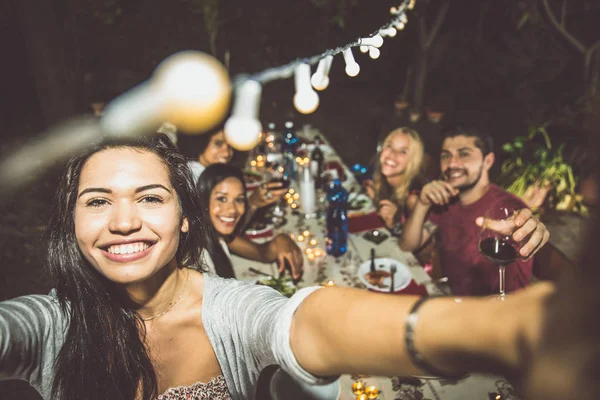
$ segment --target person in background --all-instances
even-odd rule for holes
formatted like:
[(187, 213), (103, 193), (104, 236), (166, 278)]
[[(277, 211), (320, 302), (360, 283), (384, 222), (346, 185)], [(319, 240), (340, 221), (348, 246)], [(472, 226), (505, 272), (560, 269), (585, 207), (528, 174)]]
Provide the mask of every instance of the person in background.
[(242, 235), (243, 223), (248, 207), (243, 173), (239, 168), (225, 164), (214, 164), (206, 168), (198, 181), (197, 187), (201, 203), (210, 219), (212, 231), (218, 238), (221, 244), (218, 248), (210, 249), (205, 254), (205, 260), (210, 272), (216, 272), (219, 276), (228, 277), (233, 277), (232, 262), (220, 264), (215, 260), (210, 259), (214, 254), (218, 254), (218, 259), (222, 261), (224, 252), (229, 260), (229, 251), (242, 257), (265, 263), (277, 262), (280, 273), (284, 273), (287, 263), (294, 279), (299, 280), (302, 274), (303, 258), (301, 250), (289, 236), (281, 234), (262, 244), (258, 244), (248, 239)]
[[(234, 151), (227, 141), (224, 132), (224, 122), (205, 133), (200, 135), (179, 135), (178, 146), (183, 153), (190, 158), (188, 164), (192, 172), (194, 181), (198, 182), (200, 176), (207, 167), (216, 163), (229, 164), (232, 160), (234, 155)], [(288, 189), (282, 189), (280, 183), (265, 183), (251, 193), (248, 199), (248, 214), (244, 222), (244, 226), (249, 223), (253, 214), (259, 209), (266, 207), (274, 203), (283, 197)]]
[(373, 181), (365, 181), (364, 185), (367, 194), (378, 207), (378, 213), (384, 222), (386, 227), (394, 232), (400, 232), (402, 223), (406, 216), (408, 211), (415, 204), (408, 204), (409, 194), (415, 190), (419, 190), (424, 182), (420, 174), (424, 155), (423, 144), (417, 132), (404, 126), (393, 130), (384, 139), (378, 161), (375, 168)]
[[(205, 243), (212, 239), (204, 225), (205, 220), (186, 161), (164, 136), (100, 144), (70, 160), (60, 183), (49, 227), (48, 263), (57, 288), (49, 295), (28, 295), (0, 303), (0, 379), (16, 378), (28, 381), (47, 399), (184, 399), (251, 399), (260, 371), (268, 365), (279, 364), (296, 379), (313, 385), (331, 382), (344, 372), (389, 376), (434, 374), (456, 378), (469, 370), (526, 376), (527, 399), (567, 398), (594, 399), (598, 392), (597, 361), (599, 353), (597, 335), (586, 339), (590, 329), (589, 316), (598, 304), (597, 280), (573, 279), (574, 284), (589, 288), (579, 314), (569, 310), (570, 331), (566, 337), (552, 305), (565, 300), (564, 294), (576, 298), (577, 291), (557, 292), (552, 283), (540, 283), (507, 298), (505, 302), (492, 302), (486, 299), (401, 296), (388, 296), (352, 288), (304, 288), (288, 299), (269, 287), (219, 278), (185, 266), (196, 263)], [(356, 324), (356, 315), (367, 315), (379, 325)], [(356, 350), (369, 343), (369, 357)], [(513, 226), (518, 235), (528, 230)], [(586, 329), (579, 323), (587, 321)]]
[(419, 195), (415, 195), (416, 204), (407, 220), (399, 240), (400, 247), (406, 251), (416, 250), (437, 231), (439, 254), (443, 274), (448, 277), (453, 293), (460, 295), (489, 295), (498, 290), (499, 280), (497, 269), (493, 267), (493, 263), (480, 254), (478, 246), (478, 238), (486, 211), (494, 206), (505, 205), (519, 210), (515, 220), (527, 230), (527, 235), (512, 236), (517, 242), (529, 238), (519, 251), (522, 257), (516, 261), (506, 276), (506, 291), (512, 291), (527, 286), (530, 282), (533, 262), (531, 258), (548, 240), (549, 234), (543, 223), (536, 218), (520, 199), (508, 193), (489, 181), (489, 171), (494, 162), (493, 144), (490, 136), (482, 133), (474, 128), (467, 128), (457, 125), (443, 131), (443, 142), (440, 160), (443, 179), (430, 182), (424, 186)]

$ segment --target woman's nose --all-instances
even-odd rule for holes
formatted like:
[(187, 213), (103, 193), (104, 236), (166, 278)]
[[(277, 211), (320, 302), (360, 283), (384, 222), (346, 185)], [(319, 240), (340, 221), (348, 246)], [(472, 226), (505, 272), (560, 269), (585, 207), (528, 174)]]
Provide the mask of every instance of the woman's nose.
[(111, 219), (109, 223), (109, 230), (114, 233), (123, 234), (128, 234), (137, 231), (141, 228), (142, 224), (138, 211), (135, 205), (127, 203), (128, 204), (117, 204), (113, 207), (113, 211), (111, 215)]

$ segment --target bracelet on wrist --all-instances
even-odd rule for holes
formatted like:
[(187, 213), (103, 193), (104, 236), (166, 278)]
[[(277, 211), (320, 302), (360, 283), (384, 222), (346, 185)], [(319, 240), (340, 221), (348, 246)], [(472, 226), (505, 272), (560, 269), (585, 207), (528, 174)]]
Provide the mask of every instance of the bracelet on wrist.
[(429, 363), (424, 357), (416, 348), (414, 343), (415, 339), (415, 328), (419, 318), (418, 311), (423, 304), (429, 300), (445, 296), (423, 296), (412, 307), (406, 319), (405, 343), (408, 355), (415, 366), (424, 371), (429, 375), (439, 377), (454, 379), (464, 376), (464, 374), (460, 374), (452, 375), (441, 371)]

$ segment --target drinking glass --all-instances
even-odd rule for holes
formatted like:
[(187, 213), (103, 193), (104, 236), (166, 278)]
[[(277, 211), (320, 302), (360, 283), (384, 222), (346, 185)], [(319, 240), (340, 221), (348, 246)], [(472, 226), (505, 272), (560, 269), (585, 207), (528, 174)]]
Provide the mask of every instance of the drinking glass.
[(492, 297), (502, 301), (505, 297), (505, 271), (506, 267), (512, 264), (519, 256), (520, 243), (513, 240), (512, 235), (515, 229), (514, 216), (516, 210), (510, 207), (496, 206), (489, 209), (485, 215), (486, 219), (479, 236), (479, 249), (482, 255), (497, 265), (499, 270), (499, 294)]

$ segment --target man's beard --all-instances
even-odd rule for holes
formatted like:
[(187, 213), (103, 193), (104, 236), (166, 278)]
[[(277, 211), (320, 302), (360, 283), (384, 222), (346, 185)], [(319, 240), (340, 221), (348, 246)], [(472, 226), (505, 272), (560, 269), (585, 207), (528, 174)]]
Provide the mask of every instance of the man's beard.
[[(463, 185), (455, 186), (453, 187), (456, 189), (461, 193), (463, 193), (470, 190), (477, 185), (481, 178), (483, 169), (483, 165), (482, 164), (478, 173), (477, 177), (473, 182), (464, 184)], [(448, 178), (450, 174), (454, 171), (457, 171), (454, 169), (448, 169), (444, 174), (446, 179)], [(468, 178), (468, 173), (467, 171), (463, 169), (462, 171)]]

